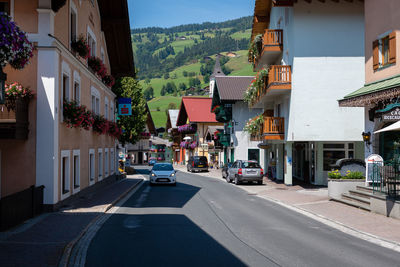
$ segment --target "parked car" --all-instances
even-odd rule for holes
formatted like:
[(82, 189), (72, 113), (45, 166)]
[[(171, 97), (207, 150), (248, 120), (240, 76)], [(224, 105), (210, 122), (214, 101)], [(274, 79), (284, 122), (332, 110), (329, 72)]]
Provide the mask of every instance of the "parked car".
[(157, 160), (155, 159), (150, 159), (148, 163), (149, 166), (154, 166), (157, 162)]
[(207, 157), (203, 156), (192, 156), (191, 158), (190, 156), (187, 166), (187, 170), (188, 172), (201, 171), (208, 171), (208, 164)]
[(170, 184), (175, 186), (176, 184), (176, 170), (174, 170), (173, 165), (170, 163), (156, 163), (150, 172), (149, 177), (150, 185), (159, 184)]
[(227, 176), (227, 174), (228, 169), (232, 166), (232, 163), (227, 163), (229, 164), (224, 164), (224, 167), (223, 165), (221, 172), (222, 172), (222, 176), (225, 180)]
[(241, 183), (244, 182), (256, 182), (261, 185), (263, 182), (264, 171), (258, 163), (257, 161), (251, 160), (236, 160), (230, 168), (228, 168), (227, 173), (228, 174), (226, 178), (227, 182), (231, 182), (233, 181), (236, 185)]

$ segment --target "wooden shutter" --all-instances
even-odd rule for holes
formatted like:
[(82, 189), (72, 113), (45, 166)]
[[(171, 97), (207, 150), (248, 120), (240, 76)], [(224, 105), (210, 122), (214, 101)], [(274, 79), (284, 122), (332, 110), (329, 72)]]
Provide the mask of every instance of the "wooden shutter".
[(396, 63), (396, 33), (394, 30), (389, 36), (389, 63), (391, 64)]
[(379, 40), (375, 40), (373, 43), (373, 69), (376, 70), (379, 68)]

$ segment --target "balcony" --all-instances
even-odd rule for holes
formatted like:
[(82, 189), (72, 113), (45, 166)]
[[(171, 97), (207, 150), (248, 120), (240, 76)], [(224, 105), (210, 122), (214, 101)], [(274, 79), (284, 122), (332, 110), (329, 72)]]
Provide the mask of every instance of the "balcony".
[(269, 66), (279, 61), (281, 58), (283, 50), (283, 30), (276, 30), (266, 29), (266, 30), (263, 36), (263, 41), (262, 48), (259, 56), (255, 60), (254, 64), (254, 68), (257, 72), (259, 70), (264, 66)]
[(284, 140), (285, 132), (284, 118), (280, 117), (264, 117), (264, 121), (262, 131), (263, 140)]
[(274, 65), (269, 68), (268, 75), (265, 80), (264, 86), (257, 89), (257, 93), (252, 105), (253, 108), (263, 108), (263, 102), (267, 101), (266, 97), (273, 98), (281, 96), (287, 94), (291, 91), (291, 66), (283, 65)]
[(24, 140), (28, 138), (29, 128), (28, 129), (29, 124), (28, 115), (28, 101), (17, 101), (15, 111), (12, 110), (8, 111), (5, 105), (0, 105), (0, 139), (13, 139)]

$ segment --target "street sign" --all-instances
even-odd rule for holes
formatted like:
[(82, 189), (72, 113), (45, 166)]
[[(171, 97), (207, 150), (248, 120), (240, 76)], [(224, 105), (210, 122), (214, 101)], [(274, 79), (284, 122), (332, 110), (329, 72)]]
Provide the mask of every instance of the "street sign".
[(118, 98), (118, 115), (121, 116), (125, 116), (132, 115), (131, 98)]

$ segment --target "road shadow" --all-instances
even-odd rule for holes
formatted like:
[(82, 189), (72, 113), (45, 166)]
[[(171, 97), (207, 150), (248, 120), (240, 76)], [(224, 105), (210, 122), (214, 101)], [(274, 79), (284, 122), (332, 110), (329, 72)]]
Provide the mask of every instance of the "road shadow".
[(124, 207), (148, 208), (153, 207), (160, 207), (181, 208), (195, 196), (199, 192), (201, 188), (181, 182), (177, 182), (176, 186), (164, 185), (158, 185), (150, 187), (149, 182), (145, 181), (142, 187), (138, 191), (135, 195), (134, 195), (121, 206)]
[(86, 267), (95, 266), (202, 266), (246, 266), (244, 263), (188, 218), (183, 215), (160, 214), (138, 215), (114, 214), (102, 227), (92, 241), (88, 251), (86, 262)]

